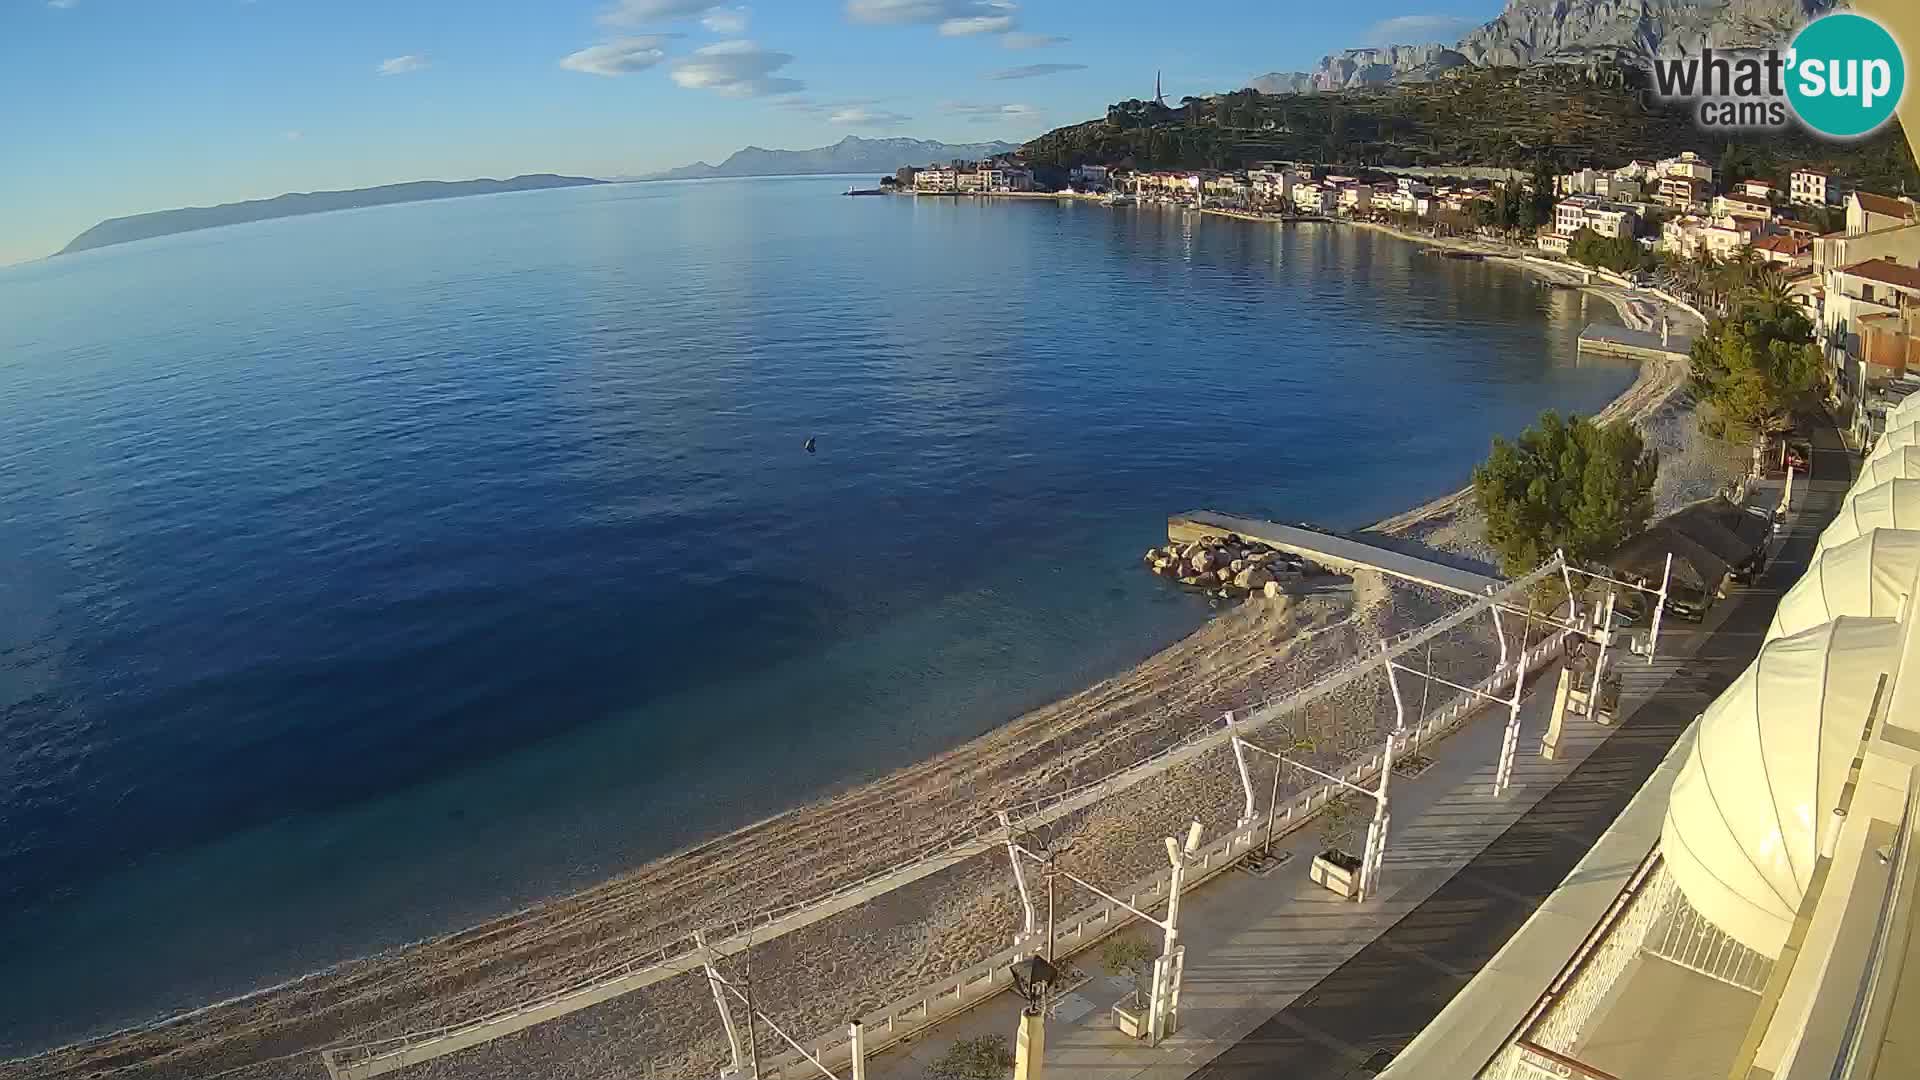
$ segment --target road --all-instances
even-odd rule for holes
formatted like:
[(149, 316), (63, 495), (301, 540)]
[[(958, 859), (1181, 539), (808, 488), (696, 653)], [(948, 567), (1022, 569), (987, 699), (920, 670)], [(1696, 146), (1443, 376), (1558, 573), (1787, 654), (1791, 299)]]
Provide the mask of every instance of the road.
[(1787, 539), (1762, 581), (1718, 604), (1704, 625), (1686, 630), (1679, 648), (1693, 655), (1673, 668), (1661, 692), (1622, 720), (1621, 729), (1548, 795), (1427, 900), (1290, 1005), (1192, 1075), (1207, 1080), (1343, 1080), (1371, 1076), (1411, 1040), (1502, 946), (1604, 832), (1693, 719), (1753, 660), (1780, 596), (1805, 570), (1817, 533), (1832, 519), (1854, 468), (1830, 422), (1823, 417), (1815, 430), (1813, 473)]

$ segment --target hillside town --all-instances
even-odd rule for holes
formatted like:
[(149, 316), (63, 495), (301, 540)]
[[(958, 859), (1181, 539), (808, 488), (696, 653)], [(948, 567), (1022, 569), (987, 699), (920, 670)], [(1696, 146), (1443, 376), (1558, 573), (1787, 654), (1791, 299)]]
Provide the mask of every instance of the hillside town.
[(1829, 367), (1834, 406), (1858, 444), (1873, 441), (1889, 405), (1920, 386), (1920, 201), (1855, 189), (1842, 175), (1806, 166), (1776, 177), (1722, 170), (1701, 152), (1684, 151), (1667, 159), (1629, 161), (1612, 168), (1585, 168), (1549, 177), (1470, 178), (1337, 169), (1310, 163), (1265, 162), (1244, 170), (1131, 170), (1086, 163), (1063, 171), (1030, 168), (1017, 157), (902, 168), (886, 186), (919, 195), (1046, 195), (1168, 207), (1279, 221), (1371, 221), (1422, 236), (1474, 239), (1516, 255), (1576, 264), (1593, 274), (1669, 289), (1708, 309), (1723, 301), (1701, 284), (1704, 272), (1721, 266), (1765, 266), (1813, 320)]

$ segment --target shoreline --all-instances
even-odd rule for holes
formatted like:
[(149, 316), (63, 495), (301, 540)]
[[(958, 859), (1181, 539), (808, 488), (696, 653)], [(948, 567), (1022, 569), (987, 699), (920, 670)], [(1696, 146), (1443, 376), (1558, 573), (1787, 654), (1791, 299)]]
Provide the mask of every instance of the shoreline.
[[(871, 838), (822, 836), (856, 818), (916, 834), (904, 842), (939, 834), (956, 811), (999, 793), (1096, 774), (1163, 737), (1175, 703), (1201, 712), (1254, 686), (1269, 690), (1273, 656), (1291, 662), (1355, 628), (1392, 619), (1396, 602), (1420, 610), (1422, 600), (1376, 582), (1357, 581), (1348, 608), (1315, 598), (1231, 609), (1133, 667), (930, 758), (642, 864), (581, 892), (557, 896), (467, 928), (359, 958), (169, 1017), (1, 1063), (0, 1077), (73, 1075), (204, 1076), (220, 1070), (239, 1076), (318, 1075), (317, 1048), (333, 1042), (394, 1034), (538, 996), (537, 990), (695, 926), (813, 894), (825, 874), (861, 870), (855, 852)], [(947, 918), (945, 945), (964, 954), (982, 926), (1000, 923), (991, 871), (958, 913), (949, 910), (962, 890), (904, 889), (894, 895), (916, 903), (869, 905), (914, 908), (882, 933)], [(1672, 400), (1674, 365), (1642, 365), (1635, 381), (1597, 416), (1663, 406)], [(1366, 527), (1402, 536), (1462, 510), (1472, 491), (1466, 487)], [(799, 938), (870, 937), (879, 913)], [(709, 1001), (706, 1013), (658, 1029), (709, 1037), (717, 1025)], [(1354, 222), (1427, 247), (1445, 245), (1371, 223)], [(768, 952), (804, 953), (808, 942), (784, 939)], [(770, 861), (797, 880), (769, 885)], [(916, 965), (882, 980), (926, 979)], [(646, 990), (632, 997), (662, 1005), (664, 996)], [(1059, 199), (1051, 193), (1007, 193), (1014, 197)], [(1523, 269), (1532, 269), (1515, 256), (1490, 254)]]

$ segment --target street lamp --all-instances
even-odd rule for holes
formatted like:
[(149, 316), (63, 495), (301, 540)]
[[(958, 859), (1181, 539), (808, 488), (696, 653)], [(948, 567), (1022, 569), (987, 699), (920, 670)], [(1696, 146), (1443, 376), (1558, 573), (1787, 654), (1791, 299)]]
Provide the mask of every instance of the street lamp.
[(1057, 970), (1043, 955), (1033, 954), (1009, 966), (1016, 991), (1027, 1003), (1021, 1014), (1016, 1046), (1015, 1080), (1040, 1080), (1044, 1064), (1044, 1006), (1046, 997), (1060, 976)]

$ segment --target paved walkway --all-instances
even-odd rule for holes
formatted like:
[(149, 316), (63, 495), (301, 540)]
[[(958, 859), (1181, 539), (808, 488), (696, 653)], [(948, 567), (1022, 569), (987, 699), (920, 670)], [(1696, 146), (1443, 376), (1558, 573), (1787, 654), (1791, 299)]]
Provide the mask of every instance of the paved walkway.
[(1476, 597), (1485, 595), (1486, 588), (1503, 584), (1499, 578), (1412, 555), (1370, 541), (1310, 528), (1234, 516), (1210, 510), (1197, 510), (1169, 517), (1168, 540), (1182, 543), (1206, 535), (1237, 534), (1297, 555), (1342, 573), (1361, 567), (1414, 582)]

